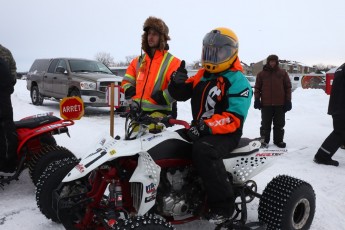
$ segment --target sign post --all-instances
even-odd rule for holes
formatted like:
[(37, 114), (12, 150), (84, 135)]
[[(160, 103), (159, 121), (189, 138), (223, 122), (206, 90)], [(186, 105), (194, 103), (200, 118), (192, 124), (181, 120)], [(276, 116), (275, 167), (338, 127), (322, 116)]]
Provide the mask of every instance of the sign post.
[(75, 97), (69, 97), (63, 98), (60, 102), (60, 115), (63, 119), (68, 120), (79, 120), (84, 114), (84, 104), (81, 98), (77, 97), (73, 96)]
[(111, 108), (110, 113), (110, 133), (111, 137), (114, 137), (114, 100), (115, 102), (114, 97), (114, 83), (111, 83), (110, 90), (110, 110)]

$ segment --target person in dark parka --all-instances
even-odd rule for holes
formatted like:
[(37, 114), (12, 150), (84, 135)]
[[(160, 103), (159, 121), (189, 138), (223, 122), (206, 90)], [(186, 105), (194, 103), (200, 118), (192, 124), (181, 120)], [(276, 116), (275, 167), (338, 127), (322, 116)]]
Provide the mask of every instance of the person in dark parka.
[(324, 141), (321, 146), (318, 150), (314, 158), (314, 162), (321, 164), (337, 166), (340, 165), (338, 161), (332, 159), (332, 157), (337, 151), (345, 142), (345, 68), (345, 62), (335, 71), (329, 103), (328, 110), (328, 114), (332, 116), (333, 122), (333, 131), (329, 135)]
[(262, 117), (260, 130), (261, 142), (262, 146), (266, 148), (270, 140), (270, 136), (272, 123), (273, 121), (273, 140), (274, 144), (281, 148), (285, 148), (287, 144), (283, 141), (284, 137), (285, 115), (286, 112), (291, 110), (292, 106), (291, 99), (291, 82), (287, 72), (279, 67), (279, 60), (277, 55), (268, 55), (267, 62), (262, 71), (257, 74), (255, 85), (255, 94), (254, 108), (261, 110), (261, 117)]
[(16, 154), (17, 142), (17, 135), (15, 127), (13, 120), (13, 112), (11, 100), (11, 95), (14, 90), (14, 86), (16, 83), (16, 64), (11, 53), (8, 49), (1, 45), (0, 46), (0, 108), (0, 171), (8, 173), (15, 171), (17, 158)]

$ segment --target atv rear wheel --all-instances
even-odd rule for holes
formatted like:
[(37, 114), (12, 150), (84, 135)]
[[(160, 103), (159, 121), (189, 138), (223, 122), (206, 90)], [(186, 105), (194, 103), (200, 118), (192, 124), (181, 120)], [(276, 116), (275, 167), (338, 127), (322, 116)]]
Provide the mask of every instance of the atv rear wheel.
[(306, 230), (310, 228), (315, 212), (315, 194), (311, 185), (304, 181), (289, 176), (281, 175), (275, 178), (268, 184), (264, 190), (259, 203), (258, 213), (260, 222), (267, 224), (267, 229), (296, 230)]
[(147, 215), (134, 217), (124, 220), (120, 219), (114, 226), (114, 229), (128, 230), (137, 229), (158, 230), (162, 230), (173, 229), (175, 228), (168, 222), (163, 218), (151, 214)]
[(38, 181), (36, 191), (36, 199), (37, 205), (44, 216), (45, 215), (48, 219), (50, 219), (55, 222), (59, 222), (56, 211), (54, 209), (52, 203), (53, 197), (53, 193), (58, 187), (61, 183), (62, 180), (68, 173), (79, 161), (74, 157), (66, 157), (64, 159), (52, 162), (45, 170)]
[(48, 165), (54, 161), (60, 160), (68, 157), (76, 159), (72, 152), (71, 152), (67, 149), (64, 147), (53, 145), (48, 145), (43, 148), (39, 153), (34, 155), (30, 161), (29, 166), (29, 173), (34, 185), (37, 185), (39, 179), (42, 174)]

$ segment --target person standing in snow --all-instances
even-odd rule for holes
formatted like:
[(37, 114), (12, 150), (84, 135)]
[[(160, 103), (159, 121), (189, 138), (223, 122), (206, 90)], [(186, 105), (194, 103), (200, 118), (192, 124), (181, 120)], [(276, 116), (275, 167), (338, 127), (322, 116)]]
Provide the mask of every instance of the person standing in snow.
[(173, 73), (168, 88), (170, 95), (178, 101), (184, 101), (191, 99), (193, 121), (190, 129), (185, 131), (189, 138), (193, 143), (193, 148), (192, 153), (193, 163), (202, 179), (207, 193), (207, 197), (209, 212), (206, 216), (211, 223), (219, 224), (229, 219), (232, 215), (234, 211), (234, 203), (235, 195), (233, 191), (232, 184), (229, 178), (224, 165), (223, 160), (232, 150), (236, 148), (242, 135), (243, 126), (250, 106), (252, 95), (252, 90), (250, 84), (242, 73), (243, 69), (238, 56), (238, 49), (239, 45), (237, 36), (233, 31), (227, 28), (220, 27), (213, 30), (206, 34), (203, 40), (203, 46), (201, 59), (203, 68), (198, 71), (195, 76), (188, 78), (183, 61), (177, 71)]
[(6, 48), (0, 44), (0, 98), (1, 96), (0, 105), (0, 171), (9, 173), (15, 171), (17, 158), (16, 154), (17, 142), (17, 135), (16, 130), (13, 119), (13, 110), (11, 100), (11, 95), (14, 90), (14, 86), (16, 83), (16, 63), (10, 51)]
[(337, 166), (340, 165), (338, 161), (332, 159), (332, 157), (340, 147), (344, 144), (345, 140), (345, 62), (335, 71), (329, 103), (328, 110), (328, 114), (332, 116), (333, 122), (333, 131), (329, 135), (324, 141), (314, 157), (314, 162), (321, 164)]
[(131, 99), (136, 102), (137, 102), (141, 110), (147, 113), (160, 112), (167, 115), (171, 115), (176, 118), (177, 114), (177, 109), (175, 100), (170, 95), (167, 89), (168, 83), (170, 80), (170, 76), (179, 66), (181, 61), (168, 52), (169, 48), (167, 41), (170, 40), (168, 27), (162, 19), (150, 16), (144, 23), (143, 28), (144, 32), (142, 36), (142, 49), (145, 53), (133, 59), (127, 69), (121, 85), (124, 90), (126, 99)]
[(280, 148), (285, 148), (287, 144), (283, 141), (284, 137), (285, 115), (286, 112), (291, 110), (292, 106), (291, 99), (291, 81), (286, 71), (279, 68), (279, 61), (277, 55), (269, 55), (261, 73), (260, 71), (256, 77), (254, 97), (255, 95), (254, 108), (261, 110), (261, 125), (260, 129), (261, 143), (263, 147), (267, 147), (270, 140), (271, 127), (273, 121), (273, 143)]

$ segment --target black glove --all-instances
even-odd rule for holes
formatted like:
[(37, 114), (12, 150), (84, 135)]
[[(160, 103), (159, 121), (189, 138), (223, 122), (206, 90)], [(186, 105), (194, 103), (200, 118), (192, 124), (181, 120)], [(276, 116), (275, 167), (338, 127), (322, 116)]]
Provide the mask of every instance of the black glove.
[(257, 109), (261, 110), (261, 106), (262, 108), (261, 103), (260, 99), (255, 99), (254, 104), (254, 108)]
[(172, 73), (171, 78), (171, 82), (176, 85), (180, 85), (184, 84), (187, 79), (188, 79), (187, 70), (185, 68), (185, 62), (186, 61), (182, 60), (180, 66), (177, 70)]
[(292, 102), (290, 101), (286, 101), (284, 105), (284, 112), (290, 111), (292, 108)]
[(203, 136), (211, 134), (210, 133), (209, 128), (203, 120), (200, 120), (194, 124), (193, 123), (195, 122), (192, 122), (192, 126), (191, 127), (187, 132), (188, 137), (193, 141), (195, 141), (199, 139), (199, 138)]
[(141, 111), (140, 107), (138, 103), (139, 102), (133, 101), (129, 106), (130, 110), (129, 112), (133, 117), (137, 117)]
[(167, 105), (167, 103), (164, 97), (163, 92), (164, 91), (160, 90), (151, 95), (151, 98), (159, 105)]
[(127, 100), (132, 98), (136, 93), (136, 88), (132, 86), (131, 86), (125, 90), (125, 99)]

